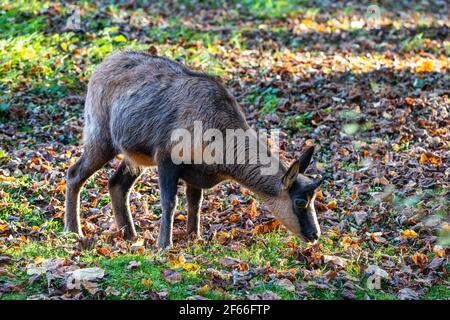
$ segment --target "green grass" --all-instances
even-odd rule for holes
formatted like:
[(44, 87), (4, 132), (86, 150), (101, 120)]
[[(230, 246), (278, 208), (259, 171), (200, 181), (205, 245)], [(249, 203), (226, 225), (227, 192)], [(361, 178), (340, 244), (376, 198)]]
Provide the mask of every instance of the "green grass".
[[(436, 55), (450, 52), (448, 41), (439, 41), (420, 21), (419, 34), (402, 37), (393, 35), (402, 30), (404, 21), (394, 21), (392, 34), (380, 40), (371, 30), (353, 28), (347, 21), (359, 11), (352, 6), (321, 16), (328, 8), (312, 7), (305, 0), (283, 1), (261, 0), (232, 1), (223, 14), (223, 1), (213, 0), (205, 1), (220, 19), (206, 24), (191, 19), (183, 13), (195, 10), (200, 2), (192, 0), (177, 0), (175, 4), (185, 6), (168, 14), (154, 10), (123, 8), (123, 2), (107, 3), (80, 1), (82, 31), (67, 31), (63, 29), (70, 11), (69, 6), (47, 1), (0, 0), (0, 118), (2, 134), (11, 128), (18, 129), (13, 136), (0, 142), (0, 226), (10, 228), (8, 236), (0, 235), (0, 252), (13, 255), (14, 262), (6, 270), (18, 278), (0, 275), (0, 281), (24, 285), (24, 292), (1, 294), (0, 299), (22, 299), (49, 291), (44, 276), (28, 285), (27, 265), (37, 257), (70, 259), (79, 267), (99, 266), (106, 271), (106, 276), (99, 284), (102, 289), (113, 288), (118, 295), (107, 295), (105, 299), (147, 299), (150, 291), (159, 292), (167, 290), (169, 299), (182, 299), (197, 294), (197, 288), (208, 286), (203, 295), (211, 299), (240, 299), (269, 290), (284, 299), (342, 299), (343, 280), (330, 281), (335, 290), (317, 288), (311, 283), (337, 269), (325, 263), (307, 263), (296, 256), (311, 248), (281, 230), (234, 240), (225, 244), (213, 238), (196, 243), (183, 239), (175, 243), (175, 253), (192, 257), (199, 268), (188, 272), (181, 266), (173, 266), (168, 259), (170, 252), (159, 252), (149, 245), (143, 254), (135, 254), (128, 248), (112, 257), (105, 257), (94, 250), (80, 251), (75, 240), (62, 235), (62, 218), (54, 215), (63, 211), (64, 193), (55, 190), (68, 170), (63, 164), (78, 157), (83, 108), (81, 103), (65, 104), (67, 96), (84, 96), (88, 80), (97, 65), (114, 51), (126, 49), (147, 50), (150, 45), (157, 47), (159, 55), (175, 59), (193, 68), (224, 77), (245, 108), (252, 106), (260, 120), (275, 113), (281, 118), (280, 125), (289, 132), (289, 140), (311, 139), (312, 120), (323, 114), (337, 119), (322, 124), (331, 126), (333, 121), (354, 140), (351, 152), (359, 153), (357, 142), (364, 143), (375, 149), (373, 140), (375, 123), (366, 118), (367, 107), (344, 99), (357, 83), (350, 61), (356, 49), (338, 51), (340, 46), (355, 38), (365, 38), (375, 43), (373, 52), (394, 45), (393, 59), (402, 59), (402, 53)], [(439, 205), (433, 214), (442, 222), (447, 218), (447, 191), (443, 189), (424, 190), (406, 198), (395, 193), (392, 203), (385, 203), (389, 212), (378, 221), (356, 226), (346, 212), (378, 207), (380, 203), (371, 200), (370, 193), (384, 191), (382, 186), (370, 185), (368, 192), (353, 200), (351, 187), (326, 184), (323, 189), (329, 198), (335, 197), (339, 204), (333, 214), (346, 223), (339, 234), (328, 228), (333, 224), (324, 220), (324, 235), (320, 242), (320, 254), (343, 256), (349, 261), (339, 272), (354, 278), (356, 298), (397, 299), (398, 288), (384, 281), (382, 290), (367, 289), (364, 271), (368, 264), (381, 263), (387, 254), (398, 266), (426, 245), (425, 256), (430, 260), (436, 257), (422, 237), (399, 245), (396, 217), (403, 210), (431, 210), (430, 204)], [(232, 267), (221, 265), (219, 258), (236, 258), (248, 264), (251, 270), (273, 268), (268, 274), (254, 276), (245, 289), (228, 283), (224, 288), (212, 285), (208, 269), (232, 273)], [(83, 221), (91, 216), (89, 208), (102, 209), (111, 203), (106, 184), (111, 168), (86, 182), (81, 195)], [(365, 164), (359, 156), (340, 161), (334, 159), (336, 149), (327, 148), (327, 141), (313, 141), (321, 146), (322, 163), (327, 162), (348, 177), (356, 175)], [(387, 245), (362, 243), (358, 249), (347, 250), (339, 243), (345, 233), (355, 238), (367, 233), (381, 231), (388, 225)], [(153, 197), (148, 210), (156, 216), (160, 214), (159, 191), (139, 181), (134, 189), (143, 197), (131, 204), (139, 206)], [(375, 97), (391, 87), (387, 75), (380, 76), (366, 72), (369, 95)], [(297, 269), (292, 282), (303, 285), (307, 294), (288, 291), (277, 284), (277, 276), (289, 269)], [(343, 92), (334, 79), (329, 93), (326, 80), (335, 70), (329, 67), (347, 67), (350, 74), (345, 80), (347, 88)], [(422, 299), (449, 299), (449, 289), (440, 278), (424, 295)], [(412, 97), (426, 85), (434, 86), (437, 75), (415, 75)], [(184, 281), (172, 284), (164, 280), (163, 271), (173, 267), (182, 274)], [(386, 148), (400, 155), (415, 146), (415, 142), (408, 140)], [(450, 235), (448, 231), (436, 232), (439, 246), (449, 246)], [(227, 197), (222, 197), (219, 209), (213, 208), (207, 213), (212, 215), (233, 205)], [(319, 79), (316, 86), (297, 92), (297, 83)], [(297, 101), (311, 101), (311, 107), (301, 113), (294, 106)], [(114, 247), (117, 243), (105, 236), (96, 245)], [(277, 70), (286, 63), (289, 70), (281, 81)], [(287, 99), (293, 107), (285, 113), (279, 105)], [(40, 164), (33, 164), (33, 158), (45, 159), (48, 170)], [(135, 23), (121, 23), (126, 15), (132, 15)], [(142, 264), (134, 269), (126, 269), (132, 260)], [(177, 210), (185, 210), (185, 199), (181, 197)], [(340, 40), (333, 39), (335, 30), (346, 36)], [(386, 132), (382, 140), (390, 141), (393, 137)], [(51, 146), (54, 153), (45, 154), (44, 149)], [(240, 196), (240, 202), (246, 202), (251, 196)], [(137, 227), (140, 236), (147, 229)], [(374, 150), (382, 158), (384, 150)], [(339, 56), (342, 62), (329, 62)], [(318, 64), (311, 63), (311, 57), (317, 58)], [(333, 26), (337, 22), (343, 22), (341, 27)], [(305, 63), (305, 70), (296, 67)], [(366, 58), (371, 60), (372, 48)], [(430, 41), (436, 41), (430, 50)], [(415, 107), (413, 113), (422, 111)]]
[[(286, 238), (285, 232), (273, 232), (256, 238), (253, 244), (249, 246), (243, 245), (240, 250), (235, 250), (216, 242), (212, 242), (206, 245), (189, 243), (185, 249), (176, 252), (208, 261), (207, 265), (198, 264), (198, 269), (191, 271), (185, 271), (182, 266), (175, 266), (161, 254), (153, 249), (147, 250), (145, 254), (120, 254), (111, 258), (99, 255), (95, 250), (82, 252), (77, 262), (86, 267), (100, 267), (105, 270), (106, 276), (99, 284), (101, 289), (113, 288), (117, 293), (104, 297), (108, 299), (147, 299), (149, 291), (160, 292), (167, 289), (168, 299), (182, 299), (197, 294), (196, 289), (209, 284), (203, 273), (209, 268), (217, 270), (232, 271), (231, 267), (222, 266), (219, 261), (220, 257), (235, 258), (246, 262), (253, 268), (264, 268), (269, 262), (271, 267), (280, 270), (286, 270), (290, 268), (309, 268), (304, 264), (298, 262), (295, 257), (285, 255), (288, 249), (287, 240), (299, 245), (298, 239), (292, 237)], [(59, 249), (52, 245), (44, 245), (38, 242), (31, 242), (7, 249), (6, 253), (11, 254), (14, 258), (23, 261), (18, 265), (12, 265), (8, 271), (19, 277), (13, 282), (22, 283), (27, 281), (26, 269), (21, 267), (37, 257), (48, 258), (70, 258), (73, 251), (73, 240), (69, 239), (59, 241)], [(354, 294), (360, 299), (397, 299), (396, 295), (379, 290), (371, 290), (365, 287), (366, 279), (357, 262), (353, 260), (346, 268), (347, 274), (360, 279)], [(247, 289), (245, 294), (255, 294), (270, 290), (284, 299), (298, 299), (303, 297), (289, 291), (266, 279), (256, 276), (253, 281), (258, 284)], [(46, 280), (42, 278), (30, 285), (25, 285), (25, 291), (20, 293), (7, 293), (2, 295), (0, 299), (21, 299), (35, 295), (46, 290)], [(308, 285), (306, 288), (310, 298), (325, 300), (342, 299), (341, 293), (343, 288), (338, 286), (336, 290), (320, 289)], [(202, 293), (206, 298), (215, 299), (244, 298), (243, 293), (230, 285), (225, 288), (226, 292), (208, 287), (206, 291)], [(424, 299), (444, 299), (449, 296), (449, 289), (440, 285), (431, 289), (425, 294)], [(173, 268), (182, 274), (183, 281), (173, 284), (166, 281), (163, 276), (163, 272), (169, 268)], [(142, 263), (137, 268), (131, 269), (126, 268), (132, 260)], [(337, 248), (332, 245), (327, 245), (324, 252), (334, 252)], [(321, 268), (321, 273), (325, 273), (329, 267)], [(11, 280), (0, 276), (0, 280), (9, 281)], [(303, 277), (299, 273), (298, 281)], [(387, 254), (387, 250), (381, 253)]]

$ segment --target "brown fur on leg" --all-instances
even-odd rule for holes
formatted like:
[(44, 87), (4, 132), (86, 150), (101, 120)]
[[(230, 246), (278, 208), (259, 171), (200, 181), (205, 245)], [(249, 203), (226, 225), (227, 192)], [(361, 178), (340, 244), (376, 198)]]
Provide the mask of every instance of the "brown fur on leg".
[(135, 182), (144, 170), (140, 168), (129, 169), (125, 161), (122, 162), (114, 174), (109, 180), (108, 185), (112, 201), (113, 211), (118, 229), (124, 231), (124, 238), (130, 240), (136, 237), (136, 234), (129, 205), (129, 194), (131, 189)]
[(69, 168), (67, 176), (66, 187), (65, 212), (64, 223), (65, 223), (64, 232), (73, 232), (80, 236), (83, 236), (80, 221), (80, 191), (86, 180), (103, 166), (107, 162), (113, 157), (111, 152), (101, 152), (101, 148), (94, 148), (87, 146), (82, 156), (73, 166)]

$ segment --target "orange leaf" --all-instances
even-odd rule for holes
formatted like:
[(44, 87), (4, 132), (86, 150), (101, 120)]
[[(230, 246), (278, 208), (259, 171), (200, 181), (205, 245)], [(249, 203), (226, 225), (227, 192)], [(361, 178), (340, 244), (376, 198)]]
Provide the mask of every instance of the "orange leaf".
[(232, 199), (231, 204), (234, 206), (238, 205), (239, 203), (238, 197), (236, 196), (232, 196)]
[(337, 201), (334, 199), (333, 199), (329, 201), (327, 205), (327, 206), (330, 210), (334, 210), (335, 209), (337, 205)]
[(426, 255), (419, 253), (415, 253), (411, 258), (415, 265), (416, 265), (422, 268), (428, 263), (428, 258)]
[(247, 263), (245, 262), (240, 262), (238, 266), (239, 271), (248, 271), (249, 269), (249, 267)]
[(406, 104), (410, 106), (414, 106), (414, 99), (407, 97), (404, 99), (405, 103)]
[(422, 153), (420, 157), (419, 163), (421, 164), (425, 164), (440, 165), (442, 162), (441, 158), (437, 156), (431, 155), (425, 154), (427, 153)]
[(315, 193), (316, 195), (316, 200), (321, 201), (323, 201), (323, 194), (322, 190), (320, 190)]
[(260, 224), (255, 227), (253, 231), (254, 234), (262, 234), (270, 232), (275, 230), (279, 228), (280, 224), (281, 223), (277, 220), (273, 220), (268, 222)]
[(251, 204), (250, 210), (249, 211), (249, 215), (251, 219), (255, 217), (257, 214), (256, 202), (255, 204), (254, 200)]
[(229, 218), (229, 219), (231, 223), (235, 223), (239, 221), (240, 221), (241, 218), (239, 214), (232, 214)]
[(111, 250), (109, 248), (105, 247), (101, 247), (97, 249), (97, 252), (102, 255), (104, 256), (108, 256), (110, 254)]

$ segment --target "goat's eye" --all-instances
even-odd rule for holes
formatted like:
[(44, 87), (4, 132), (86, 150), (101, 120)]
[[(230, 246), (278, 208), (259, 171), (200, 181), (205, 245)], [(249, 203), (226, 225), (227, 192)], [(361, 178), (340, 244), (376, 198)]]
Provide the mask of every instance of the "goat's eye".
[(303, 209), (307, 207), (307, 201), (306, 201), (302, 199), (299, 199), (295, 200), (295, 205), (297, 208), (301, 208)]

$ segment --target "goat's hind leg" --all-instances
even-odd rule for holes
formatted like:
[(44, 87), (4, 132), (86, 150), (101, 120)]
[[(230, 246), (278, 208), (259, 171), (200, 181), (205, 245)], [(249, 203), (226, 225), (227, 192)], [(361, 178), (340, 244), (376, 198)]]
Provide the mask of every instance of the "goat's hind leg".
[(111, 197), (113, 207), (113, 211), (118, 229), (123, 230), (125, 239), (132, 239), (136, 237), (136, 233), (130, 209), (129, 204), (129, 194), (132, 187), (138, 178), (145, 170), (140, 167), (133, 167), (127, 166), (126, 162), (122, 160), (122, 162), (116, 171), (110, 179), (108, 185)]
[(67, 174), (66, 187), (65, 212), (64, 223), (65, 224), (64, 231), (67, 232), (72, 232), (78, 234), (79, 236), (83, 236), (80, 222), (80, 192), (81, 188), (87, 179), (102, 167), (106, 163), (113, 158), (114, 154), (112, 150), (106, 151), (96, 146), (91, 146), (87, 145), (82, 156), (74, 165), (70, 167)]

